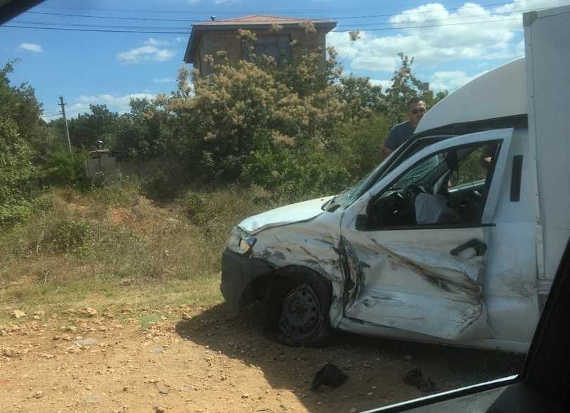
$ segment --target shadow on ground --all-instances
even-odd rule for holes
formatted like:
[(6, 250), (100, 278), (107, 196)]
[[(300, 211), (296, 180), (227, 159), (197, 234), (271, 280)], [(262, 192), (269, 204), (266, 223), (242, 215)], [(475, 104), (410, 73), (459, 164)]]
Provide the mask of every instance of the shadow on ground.
[[(219, 304), (197, 315), (191, 319), (178, 322), (175, 329), (183, 339), (188, 340), (260, 369), (271, 387), (292, 391), (310, 412), (336, 411), (341, 412), (360, 411), (426, 395), (418, 389), (403, 382), (403, 378), (410, 369), (420, 368), (424, 376), (430, 378), (436, 386), (435, 392), (450, 389), (516, 373), (522, 365), (523, 357), (495, 352), (461, 349), (344, 334), (333, 337), (329, 346), (322, 348), (293, 348), (278, 343), (263, 332), (261, 316), (264, 311), (255, 305), (236, 318), (230, 318), (223, 304)], [(327, 363), (333, 363), (342, 369), (349, 377), (348, 381), (336, 390), (323, 386), (317, 393), (310, 390), (314, 374)]]

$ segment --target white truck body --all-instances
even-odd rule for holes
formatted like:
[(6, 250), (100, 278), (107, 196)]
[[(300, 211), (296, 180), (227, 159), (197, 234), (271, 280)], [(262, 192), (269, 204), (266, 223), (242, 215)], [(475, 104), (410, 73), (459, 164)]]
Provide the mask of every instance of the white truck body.
[[(233, 307), (244, 302), (243, 292), (260, 279), (266, 281), (284, 268), (306, 269), (330, 281), (332, 297), (328, 311), (331, 327), (363, 334), (521, 352), (526, 351), (570, 232), (570, 95), (570, 6), (524, 15), (526, 57), (484, 74), (452, 94), (428, 111), (416, 129), (415, 139), (398, 149), (362, 182), (342, 195), (279, 208), (244, 220), (234, 230), (227, 249), (222, 274), (222, 292)], [(433, 165), (428, 173), (423, 165)]]
[(551, 282), (555, 274), (567, 240), (570, 227), (570, 106), (568, 102), (570, 95), (570, 46), (568, 42), (570, 35), (570, 6), (528, 13), (524, 16), (527, 77), (530, 155), (536, 159), (538, 190), (537, 242), (538, 246), (538, 280)]

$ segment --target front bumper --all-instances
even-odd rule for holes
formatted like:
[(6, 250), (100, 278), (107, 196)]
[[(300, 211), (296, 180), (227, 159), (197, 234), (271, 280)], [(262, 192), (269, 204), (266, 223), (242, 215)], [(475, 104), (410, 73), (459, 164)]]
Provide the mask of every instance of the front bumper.
[(226, 249), (222, 255), (222, 269), (221, 284), (220, 288), (229, 309), (232, 314), (238, 314), (243, 296), (246, 289), (256, 278), (270, 273), (273, 269), (271, 265), (261, 259), (251, 258), (245, 255), (241, 255)]

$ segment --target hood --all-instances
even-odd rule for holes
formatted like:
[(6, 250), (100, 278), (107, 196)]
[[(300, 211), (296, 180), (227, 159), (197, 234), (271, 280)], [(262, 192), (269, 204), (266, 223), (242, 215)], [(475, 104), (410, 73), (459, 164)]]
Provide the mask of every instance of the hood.
[(323, 213), (321, 206), (327, 201), (333, 197), (330, 196), (288, 205), (267, 211), (257, 215), (249, 217), (242, 221), (238, 226), (249, 233), (258, 232), (268, 228), (296, 223), (310, 220)]

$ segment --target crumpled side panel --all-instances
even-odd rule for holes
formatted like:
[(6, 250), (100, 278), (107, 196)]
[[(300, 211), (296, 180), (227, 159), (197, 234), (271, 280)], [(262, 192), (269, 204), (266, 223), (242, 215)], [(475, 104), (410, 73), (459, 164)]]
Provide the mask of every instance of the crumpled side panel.
[(348, 317), (382, 326), (395, 328), (447, 339), (458, 340), (467, 333), (468, 328), (485, 313), (483, 302), (483, 280), (484, 258), (476, 256), (456, 257), (449, 254), (450, 246), (458, 246), (452, 241), (435, 239), (426, 247), (422, 247), (421, 242), (382, 242), (376, 237), (369, 236), (358, 240), (356, 245), (343, 237), (341, 241), (347, 254), (345, 270), (348, 277), (355, 283), (346, 302), (345, 312)]

